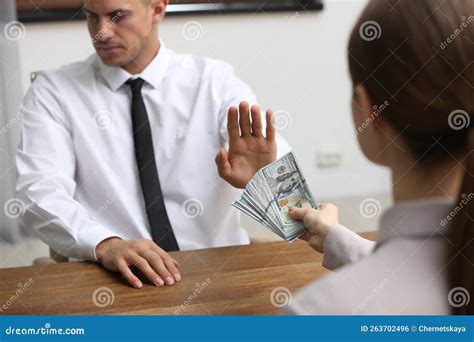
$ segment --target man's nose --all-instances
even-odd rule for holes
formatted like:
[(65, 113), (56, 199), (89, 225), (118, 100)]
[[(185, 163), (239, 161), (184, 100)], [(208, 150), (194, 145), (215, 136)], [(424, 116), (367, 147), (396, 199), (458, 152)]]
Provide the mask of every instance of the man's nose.
[(107, 18), (101, 18), (98, 23), (96, 36), (96, 40), (101, 41), (106, 41), (114, 37), (114, 30), (113, 23)]

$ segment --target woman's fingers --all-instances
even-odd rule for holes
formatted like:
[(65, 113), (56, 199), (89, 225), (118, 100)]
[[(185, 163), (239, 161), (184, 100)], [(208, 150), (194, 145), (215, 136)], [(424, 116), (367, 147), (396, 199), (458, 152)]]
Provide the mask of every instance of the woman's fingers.
[(310, 209), (311, 208), (297, 208), (292, 206), (292, 207), (289, 208), (289, 214), (292, 219), (297, 220), (304, 220), (304, 218)]
[(303, 240), (308, 242), (311, 238), (311, 234), (307, 232), (305, 233), (298, 238), (302, 240)]
[(322, 210), (323, 210), (330, 204), (328, 203), (322, 203), (318, 205), (317, 209)]

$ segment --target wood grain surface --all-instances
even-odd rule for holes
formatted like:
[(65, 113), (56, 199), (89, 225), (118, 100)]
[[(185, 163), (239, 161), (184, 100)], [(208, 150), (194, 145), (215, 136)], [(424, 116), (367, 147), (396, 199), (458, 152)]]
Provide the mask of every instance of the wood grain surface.
[[(280, 310), (278, 297), (274, 296), (272, 301), (272, 291), (282, 291), (280, 299), (284, 300), (284, 291), (288, 291), (292, 294), (305, 285), (329, 272), (321, 266), (322, 256), (301, 240), (290, 244), (283, 242), (266, 243), (178, 252), (171, 253), (180, 263), (182, 281), (172, 286), (157, 287), (145, 282), (143, 289), (134, 289), (128, 286), (117, 273), (108, 272), (100, 264), (81, 262), (73, 262), (17, 268), (0, 269), (0, 315), (77, 315), (114, 314), (137, 315), (147, 314), (188, 315), (256, 315), (275, 314)], [(365, 237), (375, 239), (375, 233), (365, 233)]]

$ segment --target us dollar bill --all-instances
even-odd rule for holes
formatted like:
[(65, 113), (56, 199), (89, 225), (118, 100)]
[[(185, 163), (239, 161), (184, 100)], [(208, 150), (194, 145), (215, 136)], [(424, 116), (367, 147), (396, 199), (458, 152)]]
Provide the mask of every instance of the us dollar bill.
[(293, 153), (291, 152), (261, 170), (263, 176), (266, 184), (271, 193), (272, 201), (276, 206), (282, 224), (290, 224), (294, 222), (289, 216), (289, 207), (292, 206), (300, 208), (316, 208), (316, 203), (308, 186), (305, 178)]
[(300, 208), (316, 208), (317, 204), (309, 188), (306, 180), (296, 159), (294, 154), (290, 152), (274, 162), (263, 168), (254, 176), (245, 189), (240, 199), (232, 203), (233, 206), (259, 222), (272, 231), (287, 241), (292, 241), (304, 233), (307, 230), (302, 222), (292, 220), (289, 215), (289, 207), (294, 206)]

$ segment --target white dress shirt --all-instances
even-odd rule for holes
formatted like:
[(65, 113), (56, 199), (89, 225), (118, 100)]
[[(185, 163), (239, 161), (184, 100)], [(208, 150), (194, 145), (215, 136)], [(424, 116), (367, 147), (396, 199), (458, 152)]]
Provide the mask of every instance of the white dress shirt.
[[(27, 205), (23, 223), (38, 232), (39, 237), (62, 255), (78, 259), (96, 260), (95, 249), (98, 243), (109, 237), (116, 236), (126, 239), (152, 239), (135, 159), (131, 117), (131, 89), (125, 83), (132, 75), (121, 68), (105, 66), (95, 53), (86, 60), (42, 73), (30, 88), (24, 100), (23, 126), (21, 140), (17, 155), (17, 194)], [(227, 144), (227, 108), (244, 100), (255, 103), (256, 99), (251, 89), (233, 73), (233, 68), (226, 63), (197, 56), (176, 54), (162, 45), (157, 55), (141, 74), (133, 76), (146, 80), (142, 93), (149, 117), (157, 166), (167, 212), (181, 250), (195, 249), (249, 243), (249, 238), (245, 230), (240, 226), (239, 215), (229, 204), (242, 193), (229, 185), (218, 176), (214, 159), (219, 149)], [(290, 150), (285, 141), (278, 137), (279, 156)]]
[(308, 285), (295, 295), (290, 305), (284, 310), (283, 314), (318, 315), (445, 315), (450, 313), (446, 273), (446, 262), (445, 258), (447, 229), (442, 223), (454, 208), (453, 200), (441, 198), (422, 201), (414, 201), (397, 204), (385, 212), (381, 219), (377, 244), (364, 239), (343, 226), (336, 226), (331, 229), (323, 245), (324, 255), (323, 265), (331, 269), (338, 268), (335, 272)]

